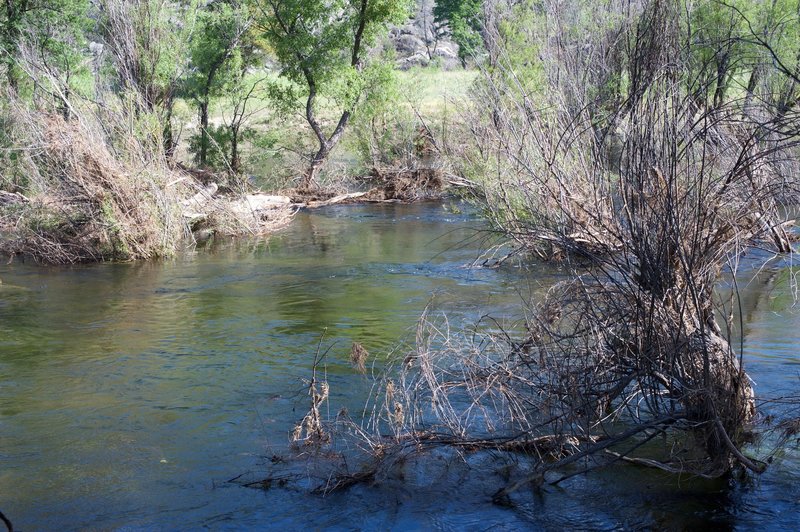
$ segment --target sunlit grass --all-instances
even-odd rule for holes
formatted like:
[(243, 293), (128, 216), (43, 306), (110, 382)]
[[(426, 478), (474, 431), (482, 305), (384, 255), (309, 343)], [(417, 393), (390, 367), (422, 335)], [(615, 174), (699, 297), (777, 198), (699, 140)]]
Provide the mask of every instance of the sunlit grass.
[(425, 115), (436, 114), (443, 111), (454, 101), (465, 97), (470, 87), (478, 76), (477, 71), (460, 69), (447, 71), (436, 68), (418, 68), (410, 70), (398, 72), (398, 80), (408, 93), (413, 104), (418, 107), (419, 112)]

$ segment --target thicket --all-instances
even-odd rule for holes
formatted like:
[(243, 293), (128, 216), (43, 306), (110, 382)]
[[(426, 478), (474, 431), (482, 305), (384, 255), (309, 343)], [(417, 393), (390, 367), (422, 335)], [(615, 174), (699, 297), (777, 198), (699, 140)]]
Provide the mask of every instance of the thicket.
[[(156, 31), (149, 9), (156, 9), (156, 3), (91, 2), (79, 0), (63, 2), (17, 0), (8, 2), (0, 20), (4, 71), (2, 118), (3, 168), (2, 252), (9, 254), (23, 254), (45, 262), (149, 258), (171, 253), (188, 230), (181, 217), (179, 199), (185, 192), (167, 163), (171, 139), (162, 116), (170, 111), (173, 77), (162, 69), (169, 61), (156, 57), (170, 47), (166, 41), (146, 38)], [(113, 60), (90, 37), (108, 35), (107, 45)]]
[[(481, 63), (482, 77), (464, 111), (469, 138), (456, 152), (455, 163), (464, 175), (481, 184), (475, 197), (511, 250), (504, 259), (559, 261), (566, 275), (545, 296), (530, 303), (523, 330), (504, 330), (493, 322), (463, 336), (450, 331), (445, 320), (422, 318), (415, 342), (379, 380), (363, 420), (340, 415), (326, 424), (319, 413), (329, 391), (318, 376), (308, 386), (313, 409), (292, 436), (301, 450), (329, 445), (328, 452), (316, 455), (322, 493), (388, 477), (411, 458), (438, 449), (453, 448), (455, 460), (481, 450), (502, 458), (508, 484), (493, 495), (497, 502), (510, 502), (512, 493), (522, 486), (561, 482), (575, 474), (621, 461), (683, 475), (715, 478), (743, 470), (760, 474), (776, 450), (757, 458), (748, 446), (760, 433), (755, 391), (734, 340), (736, 293), (719, 291), (720, 276), (736, 276), (742, 255), (752, 246), (792, 254), (793, 222), (786, 207), (797, 204), (800, 161), (800, 5), (796, 2), (742, 2), (661, 0), (590, 2), (486, 2), (484, 32), (489, 60)], [(776, 449), (797, 433), (799, 423), (790, 416), (777, 426)]]

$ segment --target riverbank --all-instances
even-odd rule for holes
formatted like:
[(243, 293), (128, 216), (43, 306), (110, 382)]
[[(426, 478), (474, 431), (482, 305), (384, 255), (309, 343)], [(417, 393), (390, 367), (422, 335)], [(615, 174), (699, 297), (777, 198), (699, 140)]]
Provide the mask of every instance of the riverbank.
[(99, 124), (86, 120), (67, 121), (57, 115), (25, 114), (16, 118), (33, 126), (26, 131), (38, 150), (24, 154), (21, 165), (29, 175), (23, 182), (0, 194), (0, 254), (10, 257), (17, 256), (45, 264), (68, 264), (94, 262), (143, 260), (173, 255), (179, 250), (213, 234), (232, 235), (256, 235), (268, 233), (286, 225), (298, 209), (322, 207), (341, 203), (370, 202), (402, 203), (441, 197), (445, 188), (456, 182), (434, 167), (419, 167), (377, 175), (353, 183), (364, 190), (353, 192), (331, 189), (289, 190), (273, 194), (231, 187), (225, 175), (167, 164), (153, 147), (145, 148), (136, 141), (123, 152), (110, 141), (100, 143)]

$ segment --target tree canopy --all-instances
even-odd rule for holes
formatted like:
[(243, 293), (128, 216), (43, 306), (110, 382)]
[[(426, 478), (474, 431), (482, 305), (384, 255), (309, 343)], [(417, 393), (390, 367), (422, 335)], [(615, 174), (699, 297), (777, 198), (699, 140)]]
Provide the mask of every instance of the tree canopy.
[(447, 24), (453, 39), (459, 47), (458, 56), (465, 67), (467, 60), (475, 56), (481, 50), (483, 43), (481, 35), (482, 27), (482, 8), (483, 2), (479, 0), (437, 0), (433, 10), (434, 19), (437, 24)]
[[(291, 109), (295, 107), (299, 98), (305, 97), (305, 117), (317, 140), (319, 146), (311, 161), (303, 183), (304, 188), (313, 183), (319, 170), (340, 139), (355, 109), (365, 96), (369, 85), (383, 81), (379, 71), (370, 68), (369, 51), (390, 23), (398, 23), (409, 16), (411, 3), (407, 0), (400, 1), (386, 0), (259, 0), (258, 4), (261, 14), (258, 22), (281, 64), (281, 76), (291, 83), (289, 87), (277, 87), (273, 94), (281, 107)], [(332, 128), (326, 128), (318, 110), (320, 96), (325, 96), (336, 104), (338, 119)]]

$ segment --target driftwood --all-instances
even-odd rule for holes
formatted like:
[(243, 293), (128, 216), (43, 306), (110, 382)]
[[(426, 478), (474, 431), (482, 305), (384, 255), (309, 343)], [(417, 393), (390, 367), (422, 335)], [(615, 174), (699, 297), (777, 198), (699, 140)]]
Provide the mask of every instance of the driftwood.
[(304, 204), (305, 207), (312, 208), (317, 208), (336, 204), (344, 202), (353, 199), (360, 198), (367, 195), (367, 192), (354, 192), (335, 196), (327, 200), (321, 201), (310, 201)]
[[(326, 199), (307, 199), (302, 196), (292, 197), (284, 195), (274, 195), (261, 193), (249, 194), (238, 200), (226, 199), (228, 210), (238, 216), (254, 216), (259, 217), (267, 215), (271, 212), (282, 209), (292, 209), (297, 210), (305, 208), (312, 209), (351, 202), (355, 200), (365, 203), (399, 203), (403, 200), (393, 199), (379, 199), (378, 188), (363, 192), (354, 192), (337, 195)], [(215, 210), (214, 200), (218, 200), (216, 184), (212, 183), (182, 203), (184, 208), (183, 215), (190, 225), (194, 225), (207, 218), (211, 212)]]
[(233, 210), (239, 214), (248, 214), (260, 211), (276, 209), (277, 208), (284, 208), (292, 206), (291, 198), (287, 196), (259, 194), (251, 194), (238, 201), (232, 203)]
[(198, 207), (212, 200), (218, 189), (217, 183), (212, 183), (205, 187), (189, 199), (182, 201), (183, 205), (187, 207)]
[(5, 191), (0, 190), (0, 206), (4, 207), (9, 205), (24, 204), (30, 203), (29, 199), (23, 195), (19, 193), (13, 193)]
[[(275, 209), (287, 208), (292, 206), (291, 198), (284, 196), (260, 194), (245, 195), (241, 200), (228, 200), (227, 208), (235, 215), (245, 216), (254, 215)], [(189, 199), (182, 203), (184, 207), (183, 215), (191, 224), (207, 218), (210, 212), (215, 210), (218, 206), (214, 205), (214, 200), (219, 199), (215, 195), (218, 189), (216, 184), (212, 183)]]
[[(230, 206), (231, 211), (238, 215), (255, 215), (276, 209), (293, 208), (317, 208), (341, 203), (365, 196), (367, 192), (356, 192), (336, 196), (326, 200), (312, 200), (305, 202), (294, 202), (291, 197), (282, 195), (272, 195), (259, 193), (247, 195), (240, 200), (231, 201)], [(184, 212), (184, 217), (193, 222), (207, 217), (206, 208), (207, 204), (215, 198), (216, 186), (213, 184), (183, 203), (187, 208)]]

